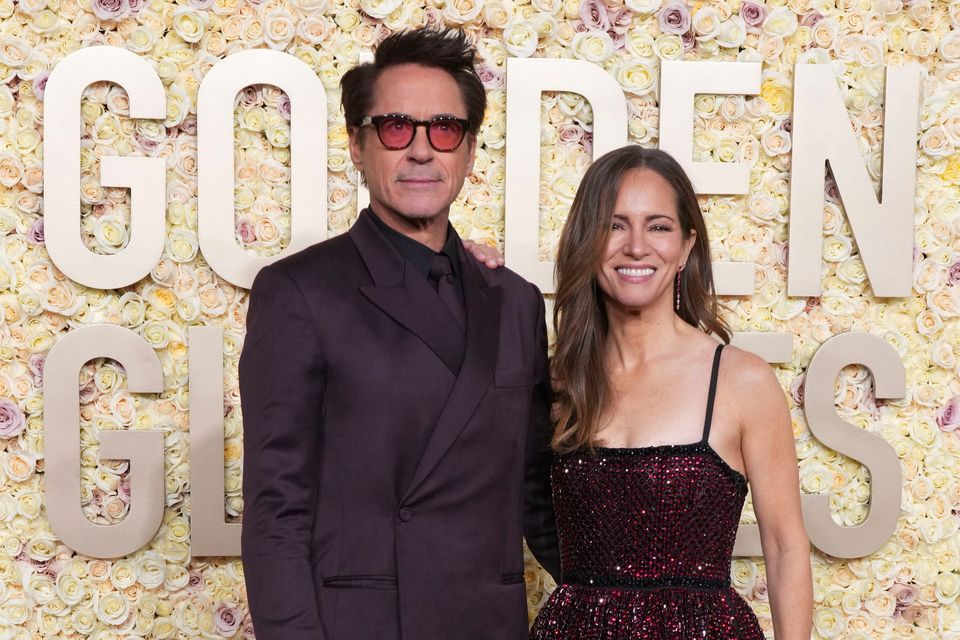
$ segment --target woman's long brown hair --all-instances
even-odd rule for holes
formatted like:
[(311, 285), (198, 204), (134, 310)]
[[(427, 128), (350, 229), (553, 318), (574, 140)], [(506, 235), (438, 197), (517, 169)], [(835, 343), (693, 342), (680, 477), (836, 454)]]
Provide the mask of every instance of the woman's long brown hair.
[(689, 238), (692, 229), (696, 232), (694, 244), (681, 275), (679, 316), (685, 322), (729, 342), (729, 330), (718, 314), (719, 305), (714, 288), (706, 226), (691, 182), (679, 164), (665, 152), (630, 145), (607, 153), (592, 163), (581, 181), (560, 239), (555, 269), (557, 288), (554, 311), (556, 346), (552, 364), (555, 399), (554, 416), (557, 421), (551, 445), (556, 452), (564, 453), (586, 447), (591, 448), (610, 395), (604, 356), (608, 325), (605, 305), (598, 288), (596, 276), (606, 250), (617, 197), (625, 174), (634, 169), (649, 169), (663, 177), (671, 186), (675, 195), (679, 221), (684, 238)]

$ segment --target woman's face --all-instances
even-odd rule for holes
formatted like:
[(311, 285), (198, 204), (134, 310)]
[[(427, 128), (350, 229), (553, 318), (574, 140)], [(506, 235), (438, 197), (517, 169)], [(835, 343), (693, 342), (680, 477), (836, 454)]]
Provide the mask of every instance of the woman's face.
[(666, 305), (673, 307), (675, 277), (680, 266), (685, 263), (695, 240), (695, 230), (685, 239), (681, 230), (674, 191), (668, 182), (652, 169), (632, 169), (625, 174), (615, 204), (609, 239), (596, 279), (607, 303), (628, 310), (644, 310)]

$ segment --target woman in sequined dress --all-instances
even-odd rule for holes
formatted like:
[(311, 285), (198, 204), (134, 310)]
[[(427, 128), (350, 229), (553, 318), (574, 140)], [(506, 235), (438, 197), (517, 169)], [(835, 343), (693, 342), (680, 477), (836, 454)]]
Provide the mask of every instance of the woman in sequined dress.
[(555, 383), (557, 392), (552, 479), (562, 559), (562, 580), (530, 630), (532, 640), (615, 640), (758, 639), (764, 636), (750, 607), (729, 585), (731, 554), (749, 477), (763, 547), (770, 606), (777, 640), (807, 640), (810, 636), (812, 600), (808, 542), (802, 522), (794, 442), (784, 394), (769, 366), (756, 356), (728, 345), (729, 332), (718, 316), (705, 223), (689, 180), (676, 161), (664, 152), (628, 146), (595, 160), (581, 183), (560, 241), (557, 264)]

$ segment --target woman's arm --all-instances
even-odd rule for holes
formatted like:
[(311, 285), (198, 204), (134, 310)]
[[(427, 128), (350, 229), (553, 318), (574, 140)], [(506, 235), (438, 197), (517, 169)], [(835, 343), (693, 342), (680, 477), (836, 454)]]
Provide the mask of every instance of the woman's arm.
[(740, 351), (737, 355), (739, 378), (742, 387), (750, 390), (750, 394), (740, 394), (737, 407), (741, 426), (741, 449), (751, 488), (753, 504), (758, 520), (776, 640), (806, 640), (810, 639), (812, 620), (812, 584), (809, 541), (804, 526), (801, 509), (797, 462), (791, 417), (783, 390), (768, 364), (752, 354)]

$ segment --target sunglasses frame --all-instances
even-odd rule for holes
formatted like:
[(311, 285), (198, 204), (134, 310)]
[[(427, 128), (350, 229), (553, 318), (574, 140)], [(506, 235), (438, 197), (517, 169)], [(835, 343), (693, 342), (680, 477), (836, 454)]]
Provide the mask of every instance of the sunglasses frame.
[[(419, 127), (423, 126), (426, 132), (428, 142), (432, 149), (441, 153), (453, 152), (461, 146), (471, 125), (468, 120), (454, 116), (444, 115), (435, 116), (428, 120), (417, 120), (407, 114), (397, 113), (376, 115), (368, 115), (363, 117), (360, 122), (359, 127), (373, 126), (380, 142), (387, 149), (393, 151), (403, 150), (409, 147), (415, 138)], [(392, 146), (385, 143), (380, 130), (380, 124), (387, 119), (392, 119), (404, 121), (413, 125), (413, 133), (407, 143), (402, 146)], [(454, 147), (446, 149), (438, 148), (434, 143), (431, 136), (431, 125), (445, 122), (455, 122), (461, 126), (462, 132), (460, 139)]]

